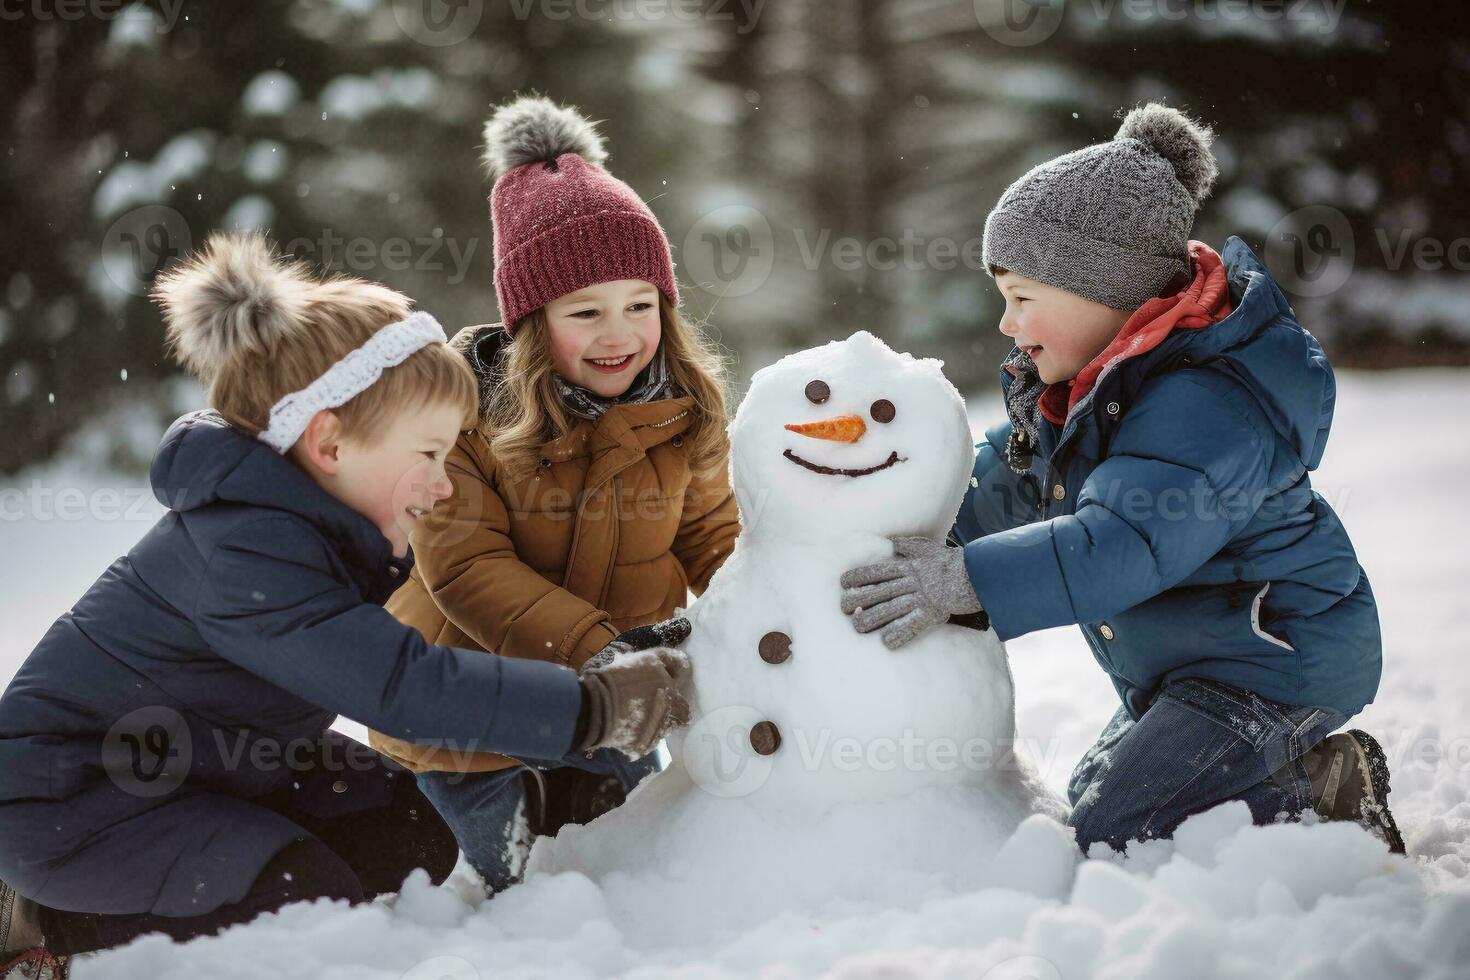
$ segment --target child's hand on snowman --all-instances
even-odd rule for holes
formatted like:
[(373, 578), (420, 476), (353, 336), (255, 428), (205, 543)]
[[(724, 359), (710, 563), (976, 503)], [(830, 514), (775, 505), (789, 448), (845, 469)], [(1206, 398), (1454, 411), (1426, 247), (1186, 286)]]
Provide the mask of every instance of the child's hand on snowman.
[(962, 548), (951, 548), (944, 542), (922, 537), (894, 537), (895, 558), (849, 570), (840, 578), (842, 612), (852, 616), (855, 628), (864, 634), (882, 627), (881, 639), (888, 648), (894, 651), (930, 628), (947, 622), (951, 616), (977, 613), (982, 609), (965, 567)]
[(579, 672), (608, 666), (620, 654), (651, 649), (655, 647), (678, 647), (690, 636), (692, 629), (690, 621), (682, 616), (660, 622), (636, 627), (620, 634), (585, 662)]
[(578, 727), (577, 748), (583, 752), (603, 748), (615, 748), (634, 760), (646, 756), (669, 731), (690, 721), (689, 705), (677, 689), (680, 678), (691, 669), (687, 655), (670, 644), (683, 643), (692, 628), (687, 620), (678, 619), (626, 631), (586, 663), (579, 675), (583, 690), (583, 711)]

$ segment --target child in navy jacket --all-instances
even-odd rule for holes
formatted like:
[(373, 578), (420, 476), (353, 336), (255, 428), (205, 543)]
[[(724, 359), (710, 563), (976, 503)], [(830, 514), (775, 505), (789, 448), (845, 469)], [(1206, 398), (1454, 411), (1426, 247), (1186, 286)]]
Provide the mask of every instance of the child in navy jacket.
[(673, 690), (683, 656), (671, 648), (579, 675), (564, 666), (431, 645), (380, 607), (412, 567), (407, 533), (450, 489), (443, 460), (477, 412), (476, 381), (437, 323), (390, 289), (354, 279), (321, 279), (276, 258), (262, 238), (217, 237), (203, 254), (169, 272), (156, 289), (179, 358), (208, 384), (213, 410), (185, 416), (169, 428), (152, 466), (153, 490), (169, 511), (125, 557), (119, 559), (45, 635), (0, 700), (0, 968), (17, 956), (39, 969), (47, 957), (115, 945), (150, 930), (185, 939), (296, 900), (327, 896), (359, 901), (397, 886), (415, 865), (442, 881), (455, 862), (454, 839), (406, 771), (328, 729), (338, 713), (404, 740), (544, 758), (604, 746), (642, 757), (687, 710)]

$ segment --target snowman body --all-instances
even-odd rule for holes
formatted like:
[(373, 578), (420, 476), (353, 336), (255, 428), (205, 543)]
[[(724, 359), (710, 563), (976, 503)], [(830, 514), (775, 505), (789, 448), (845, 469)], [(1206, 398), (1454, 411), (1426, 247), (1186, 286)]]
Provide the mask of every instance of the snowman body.
[(886, 537), (849, 533), (814, 548), (811, 541), (770, 541), (738, 548), (689, 614), (694, 630), (685, 647), (691, 661), (692, 725), (670, 737), (670, 752), (701, 790), (787, 815), (818, 812), (837, 802), (892, 797), (935, 785), (984, 783), (1008, 772), (1014, 723), (1012, 683), (1003, 647), (991, 634), (957, 626), (939, 626), (896, 651), (887, 650), (877, 634), (858, 634), (840, 608), (838, 580), (846, 569), (892, 556)]
[(692, 707), (690, 726), (670, 736), (671, 765), (642, 784), (623, 806), (585, 827), (568, 827), (553, 841), (537, 842), (531, 872), (578, 871), (630, 895), (652, 876), (672, 899), (651, 919), (645, 909), (623, 924), (662, 932), (681, 911), (680, 888), (701, 914), (718, 905), (726, 923), (876, 891), (891, 899), (908, 884), (922, 893), (931, 874), (982, 880), (986, 863), (1020, 822), (1035, 811), (1061, 817), (1065, 809), (1014, 751), (1014, 689), (1003, 645), (988, 631), (944, 624), (891, 652), (877, 633), (859, 634), (840, 607), (840, 576), (849, 568), (893, 557), (890, 536), (919, 535), (942, 540), (953, 522), (973, 467), (974, 451), (963, 401), (935, 362), (897, 353), (864, 331), (842, 341), (794, 354), (757, 373), (731, 428), (731, 472), (743, 526), (734, 551), (686, 614), (694, 629), (684, 647), (692, 667), (683, 685)]

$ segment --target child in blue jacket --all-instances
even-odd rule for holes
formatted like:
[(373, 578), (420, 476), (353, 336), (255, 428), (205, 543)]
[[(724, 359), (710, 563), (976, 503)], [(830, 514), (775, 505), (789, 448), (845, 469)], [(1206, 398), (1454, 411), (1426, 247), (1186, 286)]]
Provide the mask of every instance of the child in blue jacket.
[(1176, 110), (1154, 103), (1129, 113), (1115, 138), (1039, 165), (1008, 188), (985, 224), (984, 260), (1007, 302), (999, 330), (1016, 342), (1000, 375), (1009, 420), (986, 433), (953, 535), (960, 549), (922, 539), (898, 539), (895, 559), (846, 573), (841, 601), (859, 631), (878, 630), (892, 649), (952, 615), (984, 611), (1000, 639), (1077, 623), (1123, 704), (1074, 772), (1068, 789), (1079, 845), (1169, 836), (1183, 818), (1226, 800), (1244, 799), (1259, 824), (1315, 809), (1324, 819), (1358, 819), (1400, 853), (1404, 846), (1386, 805), (1389, 772), (1378, 742), (1359, 730), (1327, 736), (1374, 698), (1382, 669), (1376, 601), (1344, 528), (1307, 477), (1323, 458), (1336, 393), (1331, 366), (1256, 256), (1236, 237), (1219, 253), (1188, 238), (1195, 212), (1216, 178), (1210, 131)]
[(561, 665), (435, 646), (381, 608), (412, 567), (408, 531), (450, 491), (444, 460), (460, 431), (477, 418), (477, 382), (436, 321), (390, 289), (351, 278), (319, 279), (277, 258), (259, 236), (216, 237), (204, 253), (169, 272), (156, 289), (179, 358), (208, 384), (212, 411), (189, 414), (169, 428), (152, 466), (154, 493), (171, 509), (126, 556), (117, 560), (39, 642), (0, 700), (0, 974), (58, 972), (55, 957), (119, 944), (154, 930), (184, 940), (296, 901), (324, 896), (359, 901), (393, 890), (416, 865), (442, 881), (456, 862), (455, 840), (407, 771), (328, 729), (339, 713), (404, 740), (542, 758), (608, 746), (640, 758), (688, 711), (674, 688), (685, 661), (669, 647), (578, 674)]

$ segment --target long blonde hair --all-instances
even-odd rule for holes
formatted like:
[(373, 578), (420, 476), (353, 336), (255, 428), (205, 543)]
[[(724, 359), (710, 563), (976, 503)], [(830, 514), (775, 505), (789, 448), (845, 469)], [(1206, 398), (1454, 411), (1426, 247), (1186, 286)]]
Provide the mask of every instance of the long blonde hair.
[[(497, 365), (490, 393), (482, 401), (480, 430), (499, 461), (514, 475), (527, 473), (539, 463), (542, 446), (569, 433), (574, 423), (557, 394), (548, 327), (543, 309), (538, 309), (515, 324), (513, 337)], [(725, 362), (716, 345), (660, 293), (661, 347), (673, 382), (692, 400), (693, 423), (684, 436), (690, 448), (690, 467), (695, 473), (705, 475), (724, 466), (728, 451), (726, 431)]]

